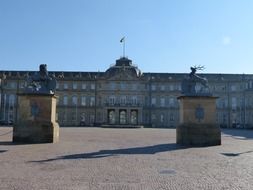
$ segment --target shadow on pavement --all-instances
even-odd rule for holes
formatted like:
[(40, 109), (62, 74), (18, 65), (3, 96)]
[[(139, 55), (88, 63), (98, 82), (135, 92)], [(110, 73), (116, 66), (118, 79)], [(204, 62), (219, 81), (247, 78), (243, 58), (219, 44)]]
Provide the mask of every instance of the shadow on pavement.
[[(30, 143), (25, 143), (19, 142), (5, 141), (0, 141), (0, 145), (4, 145), (8, 146), (9, 145), (23, 145), (32, 144)], [(36, 144), (35, 142), (34, 144)]]
[(249, 130), (243, 129), (222, 129), (223, 136), (224, 135), (231, 137), (235, 139), (244, 140), (249, 140), (253, 139), (253, 130), (247, 129)]
[(7, 150), (0, 150), (0, 154), (1, 153), (7, 152)]
[(245, 151), (247, 152), (235, 153), (221, 153), (222, 155), (230, 157), (234, 157), (239, 156), (243, 154), (252, 153), (253, 151)]
[(174, 143), (172, 144), (162, 144), (151, 146), (141, 147), (127, 148), (123, 149), (107, 150), (102, 150), (95, 152), (88, 153), (74, 154), (62, 156), (60, 156), (56, 158), (43, 160), (35, 161), (29, 161), (32, 162), (46, 162), (58, 160), (71, 159), (89, 159), (100, 158), (118, 155), (125, 155), (144, 154), (156, 154), (156, 153), (172, 151), (182, 149), (184, 149), (188, 147), (181, 146)]
[(11, 141), (0, 141), (0, 145), (13, 145), (15, 144)]

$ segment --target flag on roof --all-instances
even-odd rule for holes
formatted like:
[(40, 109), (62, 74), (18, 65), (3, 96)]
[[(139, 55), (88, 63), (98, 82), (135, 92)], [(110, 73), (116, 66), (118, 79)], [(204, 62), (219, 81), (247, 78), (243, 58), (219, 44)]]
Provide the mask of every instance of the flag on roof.
[(122, 37), (120, 41), (121, 43), (125, 41), (125, 37), (124, 37), (123, 38)]

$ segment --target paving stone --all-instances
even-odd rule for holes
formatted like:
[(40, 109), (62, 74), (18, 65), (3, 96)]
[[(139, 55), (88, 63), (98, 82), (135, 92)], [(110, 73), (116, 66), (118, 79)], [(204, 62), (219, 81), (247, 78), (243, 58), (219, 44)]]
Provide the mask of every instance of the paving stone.
[(93, 128), (60, 128), (60, 142), (53, 144), (11, 144), (12, 137), (11, 128), (7, 127), (0, 127), (0, 190), (25, 190), (29, 189), (42, 190), (100, 190), (104, 189), (113, 190), (207, 190), (253, 190), (253, 131), (249, 130), (222, 130), (222, 145), (209, 147), (190, 147), (180, 146), (176, 144), (176, 129), (115, 129)]

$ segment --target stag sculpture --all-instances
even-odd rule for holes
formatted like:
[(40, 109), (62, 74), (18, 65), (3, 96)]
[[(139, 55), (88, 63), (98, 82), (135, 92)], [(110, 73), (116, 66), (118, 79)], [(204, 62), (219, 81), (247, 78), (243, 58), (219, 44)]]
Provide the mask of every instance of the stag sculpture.
[[(182, 83), (182, 93), (188, 95), (197, 95), (210, 94), (209, 91), (208, 81), (207, 79), (196, 74), (197, 71), (200, 70), (204, 70), (204, 66), (192, 66), (194, 67), (190, 67), (191, 71), (188, 77), (189, 78), (184, 79)], [(197, 84), (201, 86), (200, 90), (197, 91), (196, 88)]]

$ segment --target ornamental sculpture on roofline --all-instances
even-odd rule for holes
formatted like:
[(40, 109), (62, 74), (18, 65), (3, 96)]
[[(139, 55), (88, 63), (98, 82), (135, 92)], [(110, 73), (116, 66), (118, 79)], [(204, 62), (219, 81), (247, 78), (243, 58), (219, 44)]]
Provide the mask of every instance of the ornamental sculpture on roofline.
[(182, 92), (184, 95), (191, 96), (211, 96), (211, 95), (207, 79), (196, 74), (197, 70), (203, 70), (204, 68), (204, 66), (192, 66), (194, 67), (190, 67), (191, 71), (188, 76), (188, 77), (183, 80), (181, 86), (182, 84)]
[(53, 94), (55, 93), (56, 85), (56, 81), (55, 77), (51, 76), (49, 76), (47, 69), (47, 65), (45, 64), (41, 64), (39, 67), (39, 72), (37, 72), (33, 75), (28, 77), (26, 81), (27, 83), (27, 85), (25, 91), (27, 93), (46, 94)]

